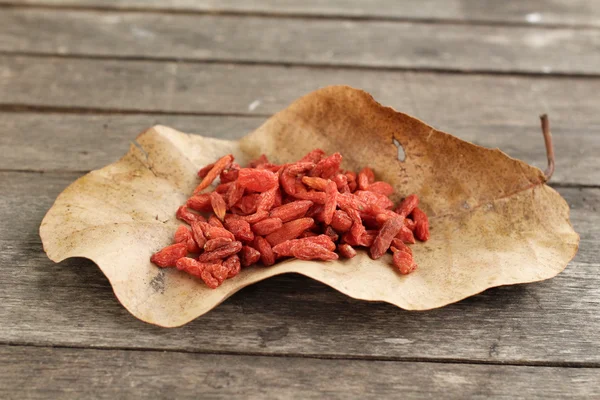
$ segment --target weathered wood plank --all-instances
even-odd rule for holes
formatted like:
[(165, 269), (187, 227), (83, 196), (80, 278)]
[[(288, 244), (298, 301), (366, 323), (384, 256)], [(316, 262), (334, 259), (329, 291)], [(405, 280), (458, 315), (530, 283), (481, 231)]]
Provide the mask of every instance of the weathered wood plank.
[(123, 10), (128, 9), (178, 11), (186, 12), (249, 13), (261, 13), (273, 15), (287, 15), (394, 19), (405, 20), (449, 21), (472, 22), (546, 24), (600, 26), (600, 6), (593, 0), (572, 0), (568, 2), (557, 0), (536, 0), (524, 2), (500, 2), (492, 0), (420, 0), (417, 7), (411, 0), (371, 0), (367, 2), (360, 0), (330, 0), (325, 2), (318, 0), (305, 0), (301, 2), (293, 0), (258, 0), (250, 1), (222, 0), (41, 0), (0, 0), (0, 4), (24, 4), (108, 9)]
[[(128, 150), (129, 144), (139, 132), (157, 123), (175, 127), (180, 130), (208, 136), (230, 139), (237, 139), (259, 126), (265, 117), (192, 116), (170, 115), (87, 115), (26, 113), (0, 113), (0, 124), (3, 128), (3, 133), (0, 137), (0, 170), (27, 170), (40, 171), (57, 170), (86, 171), (99, 168), (116, 160)], [(546, 155), (541, 134), (534, 118), (529, 126), (517, 126), (507, 123), (490, 125), (474, 116), (473, 125), (464, 126), (461, 121), (450, 120), (445, 123), (444, 129), (466, 140), (488, 147), (498, 147), (514, 157), (522, 159), (543, 169), (546, 163)], [(596, 157), (600, 150), (600, 136), (591, 134), (583, 121), (579, 121), (579, 126), (553, 125), (555, 149), (557, 154), (556, 171), (552, 182), (557, 183), (594, 185), (600, 183), (600, 158)]]
[(338, 65), (392, 68), (420, 68), (444, 70), (584, 74), (600, 75), (600, 52), (592, 50), (600, 46), (600, 30), (561, 28), (480, 26), (397, 22), (281, 19), (246, 16), (229, 16), (108, 12), (22, 9), (7, 9), (0, 13), (0, 51), (87, 56), (134, 57), (197, 60), (216, 60), (229, 62), (276, 63), (311, 65)]
[(570, 363), (600, 366), (600, 315), (596, 312), (600, 300), (597, 252), (600, 235), (600, 217), (596, 211), (600, 203), (600, 189), (559, 188), (572, 207), (572, 222), (582, 238), (580, 253), (564, 272), (552, 280), (534, 284), (491, 289), (480, 295), (442, 309), (421, 313), (407, 312), (387, 304), (362, 302), (351, 299), (317, 282), (298, 276), (276, 277), (244, 289), (206, 315), (180, 329), (166, 330), (137, 321), (119, 305), (106, 279), (91, 262), (79, 259), (69, 260), (55, 265), (44, 256), (37, 234), (38, 223), (57, 195), (77, 174), (0, 173), (4, 193), (0, 200), (0, 283), (0, 342), (46, 345), (169, 349), (199, 352), (239, 352), (244, 353), (368, 357), (387, 359), (470, 360), (518, 363)]
[(278, 399), (285, 398), (320, 399), (324, 397), (335, 399), (355, 398), (377, 399), (399, 396), (410, 399), (427, 397), (451, 399), (525, 398), (532, 399), (589, 398), (597, 393), (597, 388), (600, 384), (599, 370), (584, 368), (541, 368), (521, 366), (478, 365), (312, 359), (303, 358), (212, 355), (111, 350), (83, 350), (1, 346), (0, 356), (4, 362), (3, 372), (0, 376), (0, 392), (9, 398), (21, 399), (56, 398), (150, 398), (160, 399), (183, 398), (221, 398)]

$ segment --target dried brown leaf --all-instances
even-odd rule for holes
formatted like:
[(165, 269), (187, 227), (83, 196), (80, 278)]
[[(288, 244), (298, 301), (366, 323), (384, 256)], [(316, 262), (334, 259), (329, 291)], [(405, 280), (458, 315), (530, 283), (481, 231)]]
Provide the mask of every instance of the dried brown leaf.
[[(354, 298), (388, 302), (409, 310), (422, 310), (445, 306), (494, 286), (545, 280), (561, 272), (577, 251), (579, 238), (570, 225), (568, 206), (558, 193), (546, 185), (542, 171), (497, 150), (479, 147), (437, 130), (414, 118), (378, 104), (365, 92), (342, 86), (323, 88), (301, 98), (240, 141), (226, 141), (185, 134), (163, 126), (156, 126), (141, 134), (126, 156), (117, 162), (81, 177), (61, 193), (41, 224), (40, 233), (48, 257), (57, 262), (73, 256), (92, 259), (108, 277), (119, 300), (136, 318), (168, 328), (182, 325), (205, 313), (243, 287), (278, 274), (296, 272), (318, 280)], [(269, 268), (249, 267), (214, 291), (196, 279), (174, 269), (160, 269), (149, 262), (151, 254), (169, 243), (179, 223), (175, 218), (175, 210), (186, 200), (198, 183), (196, 173), (199, 167), (213, 162), (224, 154), (233, 153), (241, 166), (263, 153), (271, 160), (282, 163), (296, 160), (317, 146), (330, 153), (338, 151), (344, 155), (343, 167), (357, 170), (369, 165), (378, 177), (394, 185), (396, 200), (410, 193), (419, 193), (422, 208), (431, 216), (431, 240), (413, 247), (418, 270), (407, 276), (400, 275), (391, 265), (391, 254), (374, 261), (362, 250), (355, 258), (328, 262), (289, 260)], [(402, 162), (398, 157), (398, 142), (407, 156)]]

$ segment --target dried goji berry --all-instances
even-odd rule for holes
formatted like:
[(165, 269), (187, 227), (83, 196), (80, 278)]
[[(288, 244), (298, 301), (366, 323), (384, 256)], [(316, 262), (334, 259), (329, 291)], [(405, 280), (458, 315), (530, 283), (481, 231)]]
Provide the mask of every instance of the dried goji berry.
[(397, 238), (404, 242), (404, 243), (413, 244), (416, 242), (413, 232), (405, 226), (403, 226), (400, 231), (396, 236), (396, 238)]
[(321, 219), (322, 221), (322, 214), (324, 206), (325, 205), (317, 204), (313, 204), (306, 213), (305, 216), (306, 217), (312, 218), (316, 220)]
[(357, 188), (358, 187), (357, 182), (357, 174), (351, 171), (346, 171), (345, 174), (348, 180), (348, 186), (352, 194)]
[(394, 193), (394, 189), (391, 185), (386, 182), (380, 181), (369, 184), (365, 190), (380, 194), (386, 196), (388, 196)]
[(304, 231), (299, 237), (299, 238), (303, 238), (312, 237), (318, 236), (318, 233), (311, 231)]
[(337, 203), (337, 195), (338, 193), (337, 186), (334, 181), (328, 180), (326, 186), (326, 191), (325, 193), (326, 197), (322, 215), (323, 222), (327, 225), (330, 225), (332, 221), (333, 215), (336, 209)]
[(198, 222), (194, 222), (191, 224), (192, 230), (192, 235), (195, 241), (200, 249), (204, 249), (203, 248), (207, 240), (205, 235), (204, 234), (204, 230), (202, 224), (204, 224), (205, 223), (200, 221)]
[(401, 274), (408, 274), (416, 269), (416, 264), (414, 264), (413, 257), (409, 253), (402, 251), (395, 251), (393, 257), (393, 261), (394, 265), (398, 268)]
[(228, 273), (227, 278), (231, 278), (239, 274), (241, 267), (240, 257), (236, 254), (234, 254), (226, 259), (223, 263), (223, 266), (227, 268), (228, 269)]
[(329, 251), (334, 251), (336, 247), (335, 243), (326, 235), (314, 235), (316, 236), (311, 236), (297, 239), (287, 240), (273, 247), (273, 252), (277, 254), (279, 257), (292, 256), (293, 254), (293, 248), (297, 245), (301, 246), (309, 243), (314, 244), (320, 246)]
[(261, 154), (258, 158), (250, 161), (249, 163), (249, 167), (251, 168), (255, 168), (263, 164), (269, 163), (269, 161), (266, 155), (265, 154)]
[(214, 226), (207, 224), (202, 224), (201, 222), (202, 229), (205, 236), (207, 240), (219, 238), (219, 237), (226, 238), (233, 240), (235, 240), (235, 236), (229, 231), (224, 228)]
[(260, 252), (252, 247), (244, 245), (240, 252), (241, 262), (243, 267), (247, 267), (256, 263), (260, 260), (261, 255)]
[(366, 190), (368, 186), (374, 182), (375, 178), (374, 173), (371, 168), (367, 167), (364, 167), (359, 173), (357, 178), (358, 188), (358, 189), (362, 190)]
[(381, 257), (389, 248), (394, 237), (399, 233), (403, 226), (403, 217), (398, 216), (397, 218), (390, 219), (384, 223), (382, 227), (379, 231), (370, 248), (370, 254), (373, 259), (377, 259)]
[(278, 218), (282, 220), (282, 222), (286, 222), (302, 217), (306, 214), (308, 210), (313, 204), (313, 202), (308, 200), (299, 200), (282, 205), (271, 210), (269, 216), (274, 218)]
[(334, 242), (336, 242), (339, 238), (339, 236), (337, 232), (330, 226), (329, 225), (326, 229), (325, 227), (325, 235), (329, 237)]
[(330, 251), (319, 245), (312, 243), (305, 243), (307, 244), (298, 245), (294, 246), (292, 250), (292, 255), (296, 258), (304, 260), (336, 260), (340, 257), (334, 252)]
[(244, 242), (251, 242), (254, 238), (254, 234), (251, 229), (250, 224), (246, 221), (240, 219), (226, 218), (224, 224), (227, 229), (233, 234), (236, 240)]
[(321, 178), (317, 177), (313, 177), (306, 176), (302, 177), (302, 183), (311, 188), (316, 190), (325, 191), (328, 180)]
[(244, 188), (235, 181), (230, 187), (228, 191), (226, 196), (227, 198), (227, 204), (230, 209), (232, 207), (241, 200), (244, 195)]
[(394, 211), (398, 214), (404, 217), (405, 217), (411, 214), (413, 210), (418, 206), (419, 200), (417, 196), (413, 194), (411, 194), (404, 199)]
[(197, 174), (200, 179), (205, 178), (209, 171), (214, 168), (215, 163), (211, 163), (200, 169)]
[(417, 207), (416, 206), (412, 212), (412, 216), (415, 223), (414, 234), (416, 238), (422, 241), (426, 241), (430, 238), (429, 225), (429, 221), (427, 216), (422, 210)]
[(221, 247), (228, 244), (232, 242), (231, 238), (218, 237), (218, 238), (211, 239), (206, 242), (204, 246), (204, 250), (207, 251), (213, 251), (220, 247)]
[(414, 232), (415, 227), (415, 223), (412, 219), (406, 218), (405, 218), (404, 222), (406, 227), (412, 231)]
[(181, 205), (178, 209), (176, 213), (176, 218), (185, 222), (191, 225), (194, 222), (202, 221), (206, 221), (206, 219), (202, 216), (191, 211), (185, 205)]
[(204, 212), (212, 212), (212, 207), (211, 203), (210, 194), (199, 194), (193, 196), (188, 199), (186, 203), (187, 207), (197, 211)]
[(256, 212), (259, 194), (255, 193), (243, 196), (235, 205), (241, 212), (241, 214), (248, 215)]
[(336, 184), (338, 191), (342, 193), (346, 193), (350, 192), (350, 189), (348, 185), (348, 179), (346, 175), (345, 174), (337, 173), (333, 178), (333, 179)]
[(341, 154), (336, 152), (330, 156), (322, 159), (315, 166), (309, 173), (310, 176), (317, 176), (326, 179), (333, 177), (338, 171), (342, 160)]
[(398, 251), (403, 251), (408, 253), (412, 256), (412, 250), (398, 238), (393, 238), (391, 248), (393, 252), (394, 250), (394, 249)]
[[(354, 192), (354, 196), (367, 205), (372, 207), (376, 206), (383, 209), (390, 209), (395, 205), (387, 196), (366, 190), (358, 190)], [(377, 212), (373, 212), (374, 214)]]
[(299, 175), (307, 172), (311, 170), (315, 167), (315, 163), (311, 162), (296, 162), (298, 163), (289, 164), (285, 169), (283, 172), (295, 177)]
[(264, 238), (258, 235), (255, 239), (254, 244), (255, 248), (260, 252), (261, 258), (262, 263), (266, 266), (272, 266), (275, 262), (275, 256), (272, 249), (271, 244)]
[(269, 211), (273, 208), (275, 201), (277, 193), (279, 189), (278, 187), (274, 187), (274, 188), (264, 192), (259, 195), (257, 202), (257, 211)]
[(221, 183), (225, 183), (235, 181), (238, 177), (240, 167), (238, 163), (232, 162), (230, 166), (226, 169), (222, 171), (220, 175), (220, 179)]
[(183, 225), (180, 225), (177, 230), (174, 236), (174, 243), (185, 243), (187, 247), (187, 251), (190, 253), (196, 253), (200, 251), (200, 249), (196, 243), (190, 230), (190, 229)]
[(239, 170), (238, 184), (249, 190), (256, 192), (264, 192), (277, 186), (278, 182), (277, 174), (265, 169), (259, 169), (243, 168)]
[(224, 195), (229, 192), (229, 191), (234, 184), (234, 182), (228, 182), (226, 183), (222, 183), (216, 186), (215, 191), (216, 192), (220, 194)]
[(286, 240), (294, 239), (298, 237), (301, 233), (307, 230), (313, 226), (314, 222), (313, 218), (301, 218), (286, 223), (280, 228), (274, 232), (266, 236), (266, 240), (273, 246), (278, 244)]
[(203, 262), (209, 262), (222, 259), (234, 254), (238, 253), (242, 247), (242, 243), (238, 241), (234, 241), (230, 243), (220, 247), (215, 250), (209, 252), (205, 252), (198, 257), (198, 261)]
[(282, 227), (283, 223), (281, 219), (277, 218), (267, 218), (256, 223), (251, 226), (252, 230), (256, 235), (265, 236), (277, 230)]
[(210, 194), (212, 207), (215, 214), (221, 221), (223, 220), (227, 210), (227, 207), (225, 201), (221, 195), (215, 191)]
[(224, 226), (223, 224), (216, 215), (211, 215), (208, 219), (208, 224), (215, 227), (224, 228)]
[(207, 286), (214, 289), (221, 285), (223, 281), (227, 278), (228, 274), (228, 268), (223, 265), (219, 263), (220, 264), (210, 264), (201, 272), (201, 277)]
[(183, 257), (176, 261), (176, 268), (185, 272), (189, 274), (200, 278), (202, 271), (210, 264), (201, 263), (196, 260), (192, 258), (187, 257)]
[(300, 158), (299, 162), (308, 162), (317, 163), (324, 157), (326, 153), (322, 150), (317, 148), (313, 150), (307, 154), (301, 159)]
[(268, 217), (270, 212), (266, 211), (260, 210), (256, 212), (256, 213), (244, 216), (239, 216), (239, 220), (240, 219), (244, 220), (251, 224), (253, 224), (262, 220)]
[(351, 229), (352, 224), (352, 220), (345, 211), (340, 210), (336, 210), (333, 215), (331, 223), (331, 227), (338, 232), (342, 233), (346, 232)]
[(177, 243), (166, 247), (155, 253), (151, 257), (151, 261), (155, 264), (160, 267), (174, 267), (178, 259), (187, 256), (187, 247), (186, 243)]
[(337, 202), (339, 207), (345, 211), (348, 209), (353, 209), (359, 211), (367, 211), (367, 204), (358, 197), (357, 195), (348, 193), (340, 193), (337, 197)]
[(323, 192), (314, 191), (310, 190), (312, 191), (299, 192), (301, 193), (296, 192), (293, 196), (297, 198), (298, 199), (305, 200), (309, 200), (315, 203), (320, 204), (324, 204), (326, 200), (326, 194)]
[(279, 181), (281, 186), (285, 192), (286, 194), (291, 195), (295, 194), (296, 190), (296, 178), (284, 170), (284, 171), (279, 178)]
[(347, 244), (339, 244), (337, 248), (338, 251), (342, 257), (347, 258), (352, 258), (357, 255), (356, 251), (351, 245)]
[(228, 167), (230, 163), (234, 160), (233, 155), (230, 154), (223, 157), (216, 162), (215, 162), (213, 167), (207, 173), (201, 182), (194, 191), (194, 195), (200, 192), (206, 188), (220, 175), (222, 171)]

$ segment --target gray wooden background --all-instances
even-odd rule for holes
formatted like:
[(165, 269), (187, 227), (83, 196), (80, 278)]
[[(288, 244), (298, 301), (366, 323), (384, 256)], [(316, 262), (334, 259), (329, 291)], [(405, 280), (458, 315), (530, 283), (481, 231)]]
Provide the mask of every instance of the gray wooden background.
[[(600, 214), (600, 1), (588, 0), (555, 1), (401, 0), (244, 0), (152, 0), (0, 0), (0, 398), (135, 398), (140, 397), (359, 398), (600, 398)], [(558, 157), (552, 184), (570, 203), (572, 221), (581, 238), (580, 252), (560, 276), (542, 283), (496, 288), (446, 308), (427, 312), (407, 312), (389, 305), (356, 301), (307, 278), (292, 275), (273, 278), (242, 290), (216, 309), (182, 328), (166, 330), (137, 321), (117, 302), (105, 277), (91, 262), (78, 258), (54, 265), (43, 253), (38, 233), (39, 222), (58, 194), (80, 175), (118, 159), (138, 132), (158, 122), (184, 131), (225, 138), (239, 138), (299, 96), (324, 85), (345, 83), (370, 91), (376, 99), (476, 144), (494, 147), (542, 168), (547, 163), (537, 115), (549, 113)]]

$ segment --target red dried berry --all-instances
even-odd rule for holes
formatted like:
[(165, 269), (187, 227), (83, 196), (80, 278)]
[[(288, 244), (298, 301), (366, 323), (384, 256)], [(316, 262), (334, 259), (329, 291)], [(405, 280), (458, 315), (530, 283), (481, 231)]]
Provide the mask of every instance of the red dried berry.
[(255, 168), (263, 164), (266, 164), (270, 162), (265, 154), (263, 154), (259, 157), (249, 162), (249, 167), (251, 168)]
[(256, 235), (265, 236), (277, 230), (282, 227), (283, 223), (281, 219), (277, 218), (267, 218), (263, 220), (252, 225), (252, 230)]
[(197, 253), (201, 251), (194, 239), (191, 230), (185, 226), (181, 224), (178, 228), (174, 236), (174, 243), (185, 243), (187, 247), (187, 251), (190, 253)]
[(298, 237), (301, 233), (307, 230), (313, 226), (314, 222), (313, 218), (302, 218), (285, 223), (280, 229), (279, 229), (266, 236), (266, 240), (273, 246), (278, 244), (286, 240), (294, 239)]
[(197, 174), (200, 179), (205, 178), (209, 171), (212, 170), (215, 164), (216, 163), (211, 163), (200, 169)]
[(395, 251), (393, 257), (393, 263), (398, 269), (401, 274), (408, 274), (416, 269), (417, 266), (414, 263), (412, 255), (409, 254), (403, 251)]
[(191, 225), (193, 222), (197, 222), (201, 221), (205, 222), (206, 220), (204, 217), (191, 211), (185, 205), (181, 205), (178, 209), (176, 213), (176, 218), (185, 222)]
[(336, 210), (333, 215), (331, 225), (336, 231), (342, 233), (346, 232), (351, 229), (352, 224), (352, 220), (345, 211), (340, 210)]
[(183, 257), (178, 259), (175, 266), (179, 270), (181, 270), (189, 274), (200, 278), (203, 271), (206, 268), (207, 264), (203, 264), (192, 258), (187, 257)]
[(293, 196), (297, 198), (298, 199), (305, 200), (309, 200), (315, 203), (320, 204), (324, 204), (326, 200), (326, 194), (323, 192), (311, 191), (308, 191), (304, 192), (299, 192), (301, 193), (296, 192)]
[(208, 224), (215, 227), (224, 228), (224, 226), (223, 224), (216, 215), (211, 215), (208, 219)]
[(220, 175), (223, 170), (225, 170), (234, 159), (233, 155), (230, 154), (223, 157), (213, 164), (215, 165), (210, 169), (201, 182), (194, 191), (194, 195), (200, 192), (206, 188)]
[(328, 179), (334, 176), (338, 171), (342, 161), (342, 157), (341, 154), (336, 152), (330, 156), (322, 159), (316, 165), (309, 173), (310, 176), (315, 176), (323, 178)]
[(301, 159), (300, 158), (299, 162), (306, 162), (317, 163), (324, 157), (326, 153), (322, 150), (317, 148), (313, 150), (307, 154)]
[(306, 214), (308, 210), (313, 204), (313, 202), (308, 200), (298, 200), (272, 209), (269, 215), (274, 218), (278, 218), (282, 220), (282, 222), (286, 222), (302, 217)]
[(326, 186), (326, 198), (322, 214), (323, 221), (326, 225), (330, 225), (332, 221), (333, 215), (336, 209), (337, 203), (337, 197), (338, 193), (337, 186), (334, 181), (328, 180)]
[(366, 190), (357, 190), (354, 194), (354, 196), (367, 205), (371, 209), (374, 207), (378, 207), (384, 209), (390, 209), (395, 205), (387, 196)]
[(211, 203), (210, 194), (198, 194), (200, 195), (195, 195), (189, 198), (186, 203), (187, 207), (197, 211), (204, 212), (212, 212), (212, 207)]
[(240, 219), (244, 220), (251, 224), (253, 224), (262, 220), (268, 217), (269, 216), (269, 212), (260, 210), (253, 214), (252, 214), (245, 216), (239, 216), (239, 220)]
[(412, 216), (415, 223), (414, 236), (418, 239), (422, 241), (426, 241), (430, 238), (429, 225), (429, 221), (427, 215), (420, 209), (417, 206), (412, 212)]
[(412, 219), (406, 218), (405, 217), (404, 223), (407, 228), (414, 232), (415, 228), (415, 223)]
[(219, 238), (219, 237), (226, 238), (233, 240), (235, 240), (235, 236), (229, 231), (224, 228), (214, 226), (207, 224), (202, 224), (202, 229), (205, 236), (207, 240)]
[(414, 244), (416, 241), (413, 232), (405, 226), (403, 226), (400, 231), (396, 236), (396, 238), (400, 239), (402, 242), (410, 244)]
[(325, 191), (328, 180), (321, 178), (317, 177), (313, 177), (306, 176), (302, 177), (302, 183), (311, 188), (316, 190)]
[(228, 208), (232, 207), (241, 200), (244, 195), (244, 187), (243, 187), (237, 183), (239, 182), (235, 181), (230, 187), (226, 195)]
[(234, 254), (238, 253), (242, 247), (242, 243), (238, 241), (234, 241), (226, 245), (220, 247), (214, 250), (209, 252), (205, 252), (198, 257), (198, 261), (203, 262), (209, 262), (213, 261), (220, 260)]
[(224, 224), (227, 229), (233, 234), (236, 240), (244, 242), (251, 242), (254, 238), (254, 234), (251, 229), (250, 224), (246, 221), (240, 219), (226, 218)]
[(338, 251), (342, 257), (347, 258), (352, 258), (356, 256), (356, 251), (353, 247), (348, 244), (339, 244), (337, 248)]
[(362, 190), (366, 190), (370, 184), (372, 184), (375, 180), (375, 178), (374, 173), (371, 168), (367, 167), (364, 167), (359, 173), (357, 178), (358, 188), (358, 189)]
[(319, 245), (310, 242), (301, 245), (297, 245), (293, 247), (292, 251), (292, 255), (296, 258), (304, 260), (320, 260), (324, 261), (331, 260), (336, 260), (340, 257), (334, 252), (330, 251)]
[(235, 205), (241, 212), (241, 214), (248, 215), (256, 212), (259, 194), (255, 193), (243, 196)]
[(277, 186), (278, 182), (277, 174), (265, 169), (259, 169), (243, 168), (239, 170), (238, 184), (247, 189), (256, 192), (264, 192)]
[(208, 252), (213, 251), (223, 246), (230, 244), (233, 240), (230, 238), (219, 237), (217, 238), (208, 240), (205, 244), (204, 246), (204, 250)]
[(272, 248), (269, 242), (264, 238), (260, 236), (256, 236), (254, 243), (254, 247), (260, 252), (261, 258), (262, 263), (266, 266), (272, 266), (275, 262), (275, 256), (273, 252)]
[(187, 256), (187, 247), (186, 243), (177, 243), (166, 247), (155, 253), (151, 257), (151, 261), (158, 266), (163, 268), (168, 267), (174, 267), (178, 259)]
[(241, 251), (240, 252), (241, 262), (243, 267), (247, 267), (256, 263), (260, 260), (261, 255), (260, 252), (252, 247), (248, 246), (243, 246)]
[(273, 208), (279, 187), (275, 187), (274, 188), (264, 192), (259, 195), (257, 202), (257, 211), (269, 211)]
[(223, 281), (227, 278), (228, 274), (228, 268), (220, 263), (216, 264), (210, 264), (205, 267), (201, 274), (201, 277), (205, 284), (211, 288), (214, 289), (221, 285)]
[(226, 259), (223, 263), (223, 266), (227, 268), (228, 269), (228, 273), (227, 277), (230, 278), (234, 277), (239, 274), (239, 273), (241, 269), (241, 264), (240, 257), (236, 254), (234, 254)]
[(215, 193), (216, 192), (222, 195), (226, 195), (231, 188), (234, 184), (234, 182), (229, 182), (227, 183), (222, 183), (218, 185), (215, 189)]
[(411, 194), (404, 199), (394, 211), (398, 214), (404, 217), (410, 215), (417, 206), (419, 202), (419, 200), (417, 196), (413, 194)]
[(336, 184), (338, 191), (342, 193), (349, 193), (350, 189), (348, 185), (348, 179), (346, 175), (345, 174), (337, 173), (333, 178), (333, 180)]
[(394, 193), (394, 189), (391, 185), (386, 182), (380, 181), (373, 183), (369, 185), (368, 186), (365, 190), (376, 193), (386, 196), (390, 196)]
[(327, 228), (325, 228), (325, 235), (329, 237), (334, 242), (335, 242), (339, 239), (339, 235), (338, 234), (331, 226), (327, 226)]
[(203, 224), (205, 224), (206, 223), (199, 221), (201, 222), (193, 222), (191, 226), (192, 230), (192, 235), (195, 241), (200, 249), (204, 249), (203, 248), (207, 240), (205, 235), (204, 234)]
[(221, 183), (225, 183), (235, 181), (238, 177), (240, 167), (238, 163), (232, 162), (230, 166), (226, 169), (222, 171), (220, 175), (220, 179)]
[(374, 240), (372, 245), (370, 248), (370, 254), (373, 259), (377, 259), (381, 257), (389, 248), (394, 237), (399, 233), (403, 226), (403, 218), (399, 216), (396, 218), (390, 219), (384, 223), (382, 227)]
[(315, 235), (311, 236), (298, 239), (287, 240), (273, 247), (273, 252), (277, 254), (279, 257), (292, 256), (293, 254), (293, 249), (296, 245), (300, 246), (304, 245), (308, 243), (314, 244), (320, 246), (329, 251), (334, 251), (336, 247), (335, 243), (326, 235)]
[(390, 248), (394, 251), (402, 251), (406, 252), (411, 255), (412, 255), (412, 250), (403, 242), (399, 239), (395, 237), (392, 241), (392, 244)]
[(345, 174), (348, 180), (348, 186), (352, 194), (357, 188), (358, 187), (357, 182), (357, 174), (351, 171), (346, 171)]
[(310, 231), (305, 231), (298, 237), (301, 238), (314, 237), (319, 235), (318, 233)]
[(212, 207), (215, 214), (218, 218), (218, 219), (222, 221), (223, 220), (227, 210), (227, 206), (224, 199), (223, 198), (220, 194), (215, 191), (210, 194), (211, 202)]

